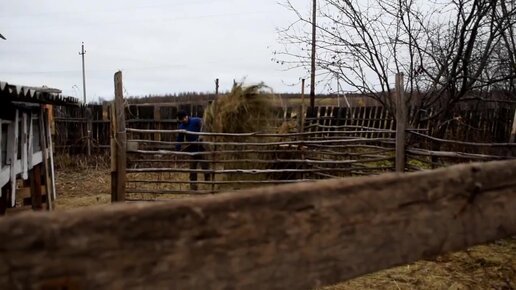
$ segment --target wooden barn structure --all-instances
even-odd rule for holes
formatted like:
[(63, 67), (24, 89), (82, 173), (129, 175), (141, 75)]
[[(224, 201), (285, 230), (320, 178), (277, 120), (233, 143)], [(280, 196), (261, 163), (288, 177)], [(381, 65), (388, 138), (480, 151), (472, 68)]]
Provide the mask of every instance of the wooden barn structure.
[(13, 85), (6, 82), (0, 82), (0, 185), (1, 189), (0, 196), (0, 215), (5, 214), (8, 208), (23, 208), (30, 205), (33, 209), (43, 209), (45, 204), (47, 209), (52, 209), (52, 202), (56, 197), (53, 165), (51, 132), (49, 118), (52, 105), (78, 105), (78, 100), (74, 98), (61, 96), (59, 90), (43, 87), (34, 87)]

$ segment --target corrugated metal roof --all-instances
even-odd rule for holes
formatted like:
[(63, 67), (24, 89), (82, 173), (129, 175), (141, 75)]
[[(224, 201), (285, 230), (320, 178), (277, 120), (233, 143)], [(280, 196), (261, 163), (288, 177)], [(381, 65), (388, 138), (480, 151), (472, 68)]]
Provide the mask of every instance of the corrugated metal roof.
[(15, 85), (0, 81), (0, 101), (6, 99), (10, 101), (17, 101), (35, 103), (49, 104), (62, 105), (78, 105), (79, 103), (78, 99), (73, 97), (66, 96), (56, 93), (49, 92), (49, 88), (41, 88), (25, 86)]

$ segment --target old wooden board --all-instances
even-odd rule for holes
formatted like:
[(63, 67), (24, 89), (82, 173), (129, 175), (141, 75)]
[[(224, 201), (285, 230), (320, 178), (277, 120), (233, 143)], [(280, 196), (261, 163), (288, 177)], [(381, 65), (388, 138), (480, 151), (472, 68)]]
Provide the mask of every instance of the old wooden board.
[(177, 200), (169, 203), (149, 203), (123, 204), (59, 213), (28, 213), (0, 220), (0, 289), (37, 289), (59, 285), (75, 289), (306, 289), (348, 279), (363, 274), (516, 234), (516, 161), (499, 161), (480, 164), (460, 165), (445, 169), (401, 175), (396, 174), (350, 179), (340, 179), (257, 189), (202, 198)]

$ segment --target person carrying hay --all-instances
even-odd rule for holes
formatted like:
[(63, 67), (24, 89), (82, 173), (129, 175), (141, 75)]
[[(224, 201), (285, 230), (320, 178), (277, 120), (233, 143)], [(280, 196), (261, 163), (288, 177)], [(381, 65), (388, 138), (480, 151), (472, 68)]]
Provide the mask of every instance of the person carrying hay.
[[(201, 137), (197, 134), (189, 134), (179, 133), (177, 137), (176, 151), (185, 151), (183, 152), (198, 153), (206, 151), (202, 145), (198, 143)], [(197, 117), (190, 117), (186, 111), (180, 110), (177, 116), (179, 123), (178, 129), (193, 132), (201, 132), (202, 126), (202, 119)], [(209, 164), (205, 162), (202, 154), (194, 154), (190, 163), (190, 170), (196, 170), (199, 164), (203, 170), (209, 170)], [(190, 182), (190, 190), (197, 190), (197, 172), (191, 171), (189, 176)], [(211, 180), (210, 173), (204, 172), (205, 181)], [(181, 144), (179, 143), (185, 142), (185, 138), (188, 144), (181, 150)]]

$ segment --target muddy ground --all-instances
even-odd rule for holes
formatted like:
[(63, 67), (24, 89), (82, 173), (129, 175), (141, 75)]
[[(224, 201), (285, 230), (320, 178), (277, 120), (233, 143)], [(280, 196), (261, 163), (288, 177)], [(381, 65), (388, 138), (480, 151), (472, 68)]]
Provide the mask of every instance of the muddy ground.
[[(337, 285), (325, 288), (325, 290), (374, 289), (516, 289), (516, 237), (485, 245), (477, 246), (461, 252), (441, 256), (429, 261), (421, 261), (408, 265), (398, 267), (359, 277)], [(56, 203), (56, 210), (62, 210), (72, 208), (110, 203), (110, 184), (109, 171), (105, 169), (62, 169), (57, 171), (57, 183), (58, 199)]]

